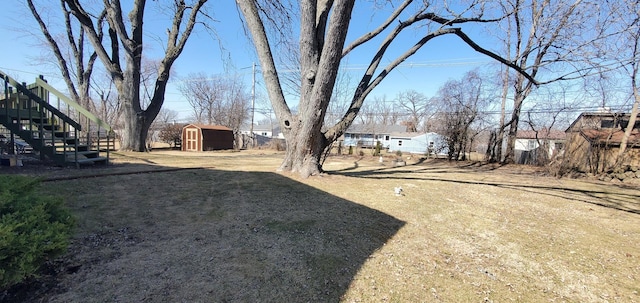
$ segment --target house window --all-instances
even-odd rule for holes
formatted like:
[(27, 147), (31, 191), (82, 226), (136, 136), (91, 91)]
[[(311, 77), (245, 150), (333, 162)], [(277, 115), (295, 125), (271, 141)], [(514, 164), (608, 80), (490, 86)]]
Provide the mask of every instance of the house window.
[(402, 146), (402, 140), (399, 140), (398, 142), (398, 146)]
[(601, 128), (614, 128), (614, 121), (612, 120), (602, 120), (601, 123)]
[(385, 135), (387, 136), (384, 136), (384, 140), (387, 141), (389, 141), (390, 137), (389, 139), (389, 135)]
[(262, 135), (263, 136), (267, 136), (267, 132), (262, 132), (261, 136)]
[(528, 140), (527, 148), (530, 150), (537, 148), (537, 145), (536, 140)]
[(564, 144), (561, 142), (556, 142), (554, 145), (556, 150), (562, 150), (564, 148)]
[[(622, 129), (626, 129), (628, 127), (629, 121), (630, 120), (624, 120), (620, 122), (619, 125)], [(633, 128), (635, 129), (639, 129), (640, 127), (640, 121), (636, 121)]]

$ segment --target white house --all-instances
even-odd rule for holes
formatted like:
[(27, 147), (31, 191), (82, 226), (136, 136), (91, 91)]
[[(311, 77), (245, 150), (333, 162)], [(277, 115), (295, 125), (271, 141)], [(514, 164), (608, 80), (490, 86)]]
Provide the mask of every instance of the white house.
[(390, 135), (390, 139), (389, 152), (395, 152), (399, 151), (403, 153), (424, 154), (441, 155), (445, 155), (448, 151), (444, 137), (436, 133), (431, 132), (427, 133), (408, 133), (395, 133)]
[(382, 143), (382, 148), (389, 148), (391, 135), (393, 133), (402, 132), (406, 130), (406, 126), (392, 125), (368, 125), (354, 124), (349, 127), (343, 136), (344, 146), (356, 146), (372, 148), (375, 147), (378, 141)]
[[(256, 135), (268, 138), (273, 138), (284, 139), (284, 134), (280, 131), (280, 127), (276, 125), (257, 125), (253, 124), (253, 134)], [(241, 132), (242, 134), (249, 135), (251, 131), (249, 126), (245, 126)]]
[(558, 130), (549, 130), (544, 129), (536, 132), (531, 130), (521, 131), (517, 131), (514, 149), (516, 156), (516, 162), (522, 164), (535, 164), (538, 151), (544, 144), (548, 150), (545, 150), (547, 158), (550, 158), (558, 154), (564, 147), (566, 139), (566, 133)]

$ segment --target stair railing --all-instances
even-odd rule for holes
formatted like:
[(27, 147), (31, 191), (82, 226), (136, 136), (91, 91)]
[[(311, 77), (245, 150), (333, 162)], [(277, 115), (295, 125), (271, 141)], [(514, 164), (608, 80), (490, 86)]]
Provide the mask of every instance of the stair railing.
[(59, 102), (64, 102), (68, 113), (74, 113), (78, 116), (78, 120), (83, 120), (87, 122), (83, 124), (87, 127), (83, 132), (85, 141), (88, 146), (92, 146), (93, 140), (92, 136), (93, 128), (96, 127), (96, 148), (100, 150), (101, 139), (100, 135), (103, 130), (106, 134), (107, 144), (106, 150), (107, 154), (107, 160), (109, 157), (109, 151), (115, 146), (112, 146), (112, 139), (114, 139), (113, 130), (111, 126), (79, 104), (47, 83), (42, 76), (36, 78), (34, 86), (43, 89), (43, 94), (44, 96), (47, 92), (55, 96), (58, 100), (58, 108), (62, 108), (62, 104)]
[[(42, 151), (50, 149), (51, 156), (55, 156), (56, 150), (55, 141), (56, 135), (56, 131), (61, 132), (63, 137), (63, 151), (68, 150), (68, 138), (78, 138), (78, 132), (82, 129), (81, 125), (55, 107), (51, 105), (29, 89), (26, 84), (20, 83), (6, 74), (0, 71), (0, 76), (4, 81), (5, 96), (4, 103), (0, 106), (4, 107), (4, 114), (7, 126), (12, 127), (12, 132), (16, 133), (24, 139), (29, 138), (33, 139), (31, 144), (37, 141), (38, 149)], [(50, 135), (50, 147), (47, 138), (49, 132), (44, 130), (43, 125), (45, 120), (53, 126), (58, 125), (62, 127), (61, 131), (52, 127)], [(38, 129), (34, 130), (34, 118), (40, 119)], [(78, 141), (74, 140), (75, 157), (77, 160), (77, 153)], [(34, 109), (38, 112), (38, 117), (33, 117)], [(22, 125), (24, 119), (30, 122), (26, 125)], [(73, 136), (67, 135), (73, 130)], [(15, 116), (9, 115), (15, 111)], [(14, 88), (17, 93), (12, 93)], [(41, 158), (45, 155), (41, 153)], [(34, 134), (38, 134), (36, 138)]]

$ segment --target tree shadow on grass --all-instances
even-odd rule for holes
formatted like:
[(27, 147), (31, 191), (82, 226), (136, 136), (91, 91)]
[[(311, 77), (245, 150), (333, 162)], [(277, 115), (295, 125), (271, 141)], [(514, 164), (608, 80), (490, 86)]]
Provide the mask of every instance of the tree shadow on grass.
[(43, 183), (45, 190), (65, 196), (80, 223), (58, 279), (59, 286), (44, 294), (45, 301), (58, 302), (338, 302), (345, 293), (354, 277), (372, 253), (382, 247), (406, 223), (384, 213), (343, 199), (274, 173), (225, 171), (206, 169), (192, 170), (158, 171), (142, 174), (122, 174), (74, 180), (67, 179)]
[(450, 182), (462, 184), (485, 185), (522, 190), (529, 192), (570, 199), (590, 204), (609, 208), (635, 214), (640, 214), (640, 193), (637, 191), (626, 189), (613, 185), (609, 185), (611, 190), (604, 190), (595, 188), (590, 190), (581, 188), (577, 188), (520, 183), (516, 180), (509, 182), (486, 181), (476, 180), (465, 180), (458, 177), (453, 177), (447, 178), (446, 174), (454, 172), (456, 173), (465, 172), (472, 174), (485, 173), (491, 173), (492, 167), (488, 170), (481, 167), (471, 166), (457, 166), (450, 169), (444, 169), (441, 167), (426, 167), (407, 169), (402, 169), (390, 167), (369, 170), (351, 171), (333, 171), (328, 173), (347, 176), (370, 179), (391, 179), (414, 180), (424, 180)]
[(429, 159), (422, 157), (413, 162), (402, 166), (396, 166), (387, 160), (384, 164), (380, 164), (379, 168), (364, 170), (359, 170), (361, 158), (353, 162), (353, 165), (339, 169), (330, 170), (328, 173), (355, 177), (366, 176), (374, 174), (378, 174), (382, 175), (387, 174), (393, 175), (402, 172), (414, 172), (419, 171), (435, 173), (448, 173), (455, 169), (461, 172), (467, 171), (474, 172), (493, 171), (505, 166), (505, 164), (480, 162), (476, 161), (462, 162), (451, 161), (444, 159)]

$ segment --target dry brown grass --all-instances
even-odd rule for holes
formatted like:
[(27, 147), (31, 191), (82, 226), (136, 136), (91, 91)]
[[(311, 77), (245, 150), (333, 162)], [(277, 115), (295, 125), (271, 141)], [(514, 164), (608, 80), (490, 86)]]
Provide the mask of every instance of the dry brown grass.
[[(49, 178), (84, 176), (76, 180), (45, 181), (43, 189), (65, 196), (80, 222), (69, 254), (62, 266), (68, 271), (58, 275), (58, 286), (40, 298), (52, 302), (489, 302), (640, 302), (640, 195), (638, 189), (584, 181), (542, 177), (535, 169), (520, 166), (498, 167), (409, 160), (408, 166), (394, 167), (369, 158), (332, 157), (325, 162), (326, 175), (306, 179), (273, 173), (283, 154), (265, 151), (187, 153), (165, 152), (114, 154), (115, 165), (106, 169), (47, 171), (38, 173)], [(404, 196), (394, 196), (393, 187), (403, 186)]]

